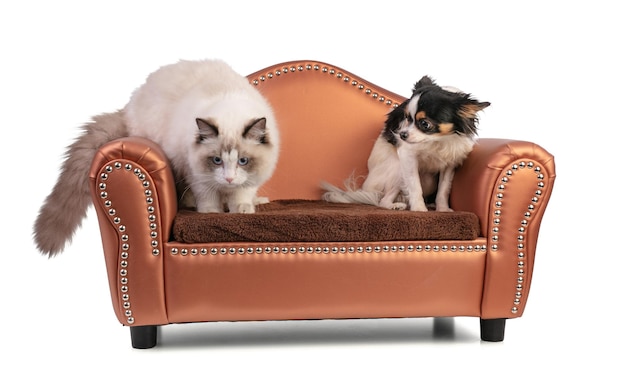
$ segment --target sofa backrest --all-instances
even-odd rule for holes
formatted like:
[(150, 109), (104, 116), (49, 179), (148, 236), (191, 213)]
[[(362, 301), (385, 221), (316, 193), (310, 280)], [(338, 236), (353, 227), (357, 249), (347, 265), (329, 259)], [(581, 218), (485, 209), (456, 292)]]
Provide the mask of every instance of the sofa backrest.
[(388, 112), (406, 99), (366, 81), (336, 66), (316, 61), (294, 61), (276, 65), (251, 74), (247, 77), (269, 101), (273, 107), (281, 135), (281, 150), (277, 168), (271, 179), (259, 191), (259, 195), (274, 199), (321, 199), (320, 184), (322, 180), (342, 187), (344, 181), (352, 176), (359, 177), (358, 182), (362, 182), (367, 173), (367, 161), (373, 145), (384, 125)]

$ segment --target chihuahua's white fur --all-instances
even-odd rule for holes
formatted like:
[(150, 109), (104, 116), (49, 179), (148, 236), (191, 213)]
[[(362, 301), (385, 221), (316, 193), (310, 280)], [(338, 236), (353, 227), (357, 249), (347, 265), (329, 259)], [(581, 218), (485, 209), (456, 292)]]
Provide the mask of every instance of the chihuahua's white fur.
[[(427, 135), (410, 124), (404, 119), (396, 134), (397, 146), (391, 144), (381, 134), (376, 141), (368, 160), (368, 174), (361, 188), (356, 188), (353, 180), (346, 181), (346, 191), (325, 182), (321, 186), (326, 191), (321, 198), (328, 201), (346, 203), (363, 203), (396, 210), (429, 211), (424, 198), (436, 192), (435, 207), (436, 211), (452, 211), (449, 205), (449, 197), (456, 168), (465, 160), (475, 143), (474, 136), (459, 134), (453, 132)], [(407, 109), (415, 114), (420, 95), (416, 95), (408, 102)], [(461, 92), (453, 87), (441, 87), (447, 91)]]
[[(427, 207), (423, 198), (437, 191), (435, 205), (437, 211), (451, 211), (449, 204), (449, 197), (455, 170), (463, 161), (471, 150), (475, 142), (473, 138), (454, 134), (440, 135), (428, 135), (414, 129), (401, 128), (399, 133), (406, 132), (410, 135), (406, 141), (399, 140), (399, 144), (396, 148), (381, 137), (377, 139), (368, 161), (369, 173), (361, 188), (366, 192), (379, 194), (380, 198), (376, 205), (390, 209), (402, 210), (408, 208), (413, 211), (427, 211)], [(437, 173), (439, 177), (437, 184)]]

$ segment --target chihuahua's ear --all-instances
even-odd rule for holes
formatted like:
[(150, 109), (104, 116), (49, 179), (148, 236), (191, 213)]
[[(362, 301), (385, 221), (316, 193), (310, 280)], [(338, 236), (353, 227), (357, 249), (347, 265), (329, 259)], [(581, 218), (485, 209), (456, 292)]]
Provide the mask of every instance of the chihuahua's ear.
[(461, 105), (458, 113), (460, 118), (459, 130), (467, 134), (477, 134), (478, 115), (476, 114), (492, 104), (489, 102), (481, 102), (473, 98), (469, 94), (465, 94), (463, 98), (464, 100)]
[(420, 89), (428, 86), (432, 86), (436, 85), (432, 78), (427, 75), (425, 75), (416, 83), (415, 84), (413, 90), (413, 94), (417, 93)]
[(490, 106), (492, 104), (489, 102), (481, 102), (468, 95), (467, 95), (460, 109), (461, 115), (467, 118), (473, 118), (477, 113)]

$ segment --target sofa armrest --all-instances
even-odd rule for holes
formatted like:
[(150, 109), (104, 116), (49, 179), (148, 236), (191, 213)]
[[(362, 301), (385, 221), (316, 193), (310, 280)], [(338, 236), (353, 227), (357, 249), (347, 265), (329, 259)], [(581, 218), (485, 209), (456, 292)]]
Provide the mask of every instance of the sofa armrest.
[[(480, 216), (482, 233), (488, 236), (490, 223), (489, 218), (493, 213), (497, 198), (498, 193), (505, 194), (500, 189), (507, 190), (507, 201), (515, 201), (527, 203), (537, 189), (537, 178), (541, 173), (543, 182), (542, 193), (544, 204), (538, 206), (545, 209), (554, 182), (555, 172), (554, 157), (543, 148), (531, 142), (508, 139), (500, 139), (486, 138), (479, 140), (466, 160), (456, 173), (454, 179), (450, 199), (452, 207), (456, 210), (473, 212)], [(515, 184), (513, 188), (501, 187), (502, 184), (507, 185), (514, 171), (531, 171), (526, 175), (531, 177), (524, 179), (529, 183), (523, 185)], [(519, 167), (519, 162), (524, 162), (524, 170)]]
[(90, 171), (91, 192), (100, 227), (106, 264), (115, 312), (121, 323), (133, 326), (167, 324), (167, 319), (163, 281), (163, 244), (168, 241), (173, 219), (177, 211), (177, 202), (174, 178), (166, 157), (158, 145), (146, 139), (135, 137), (127, 137), (107, 143), (99, 149), (92, 163)]
[[(555, 175), (554, 156), (538, 145), (530, 142), (506, 139), (480, 139), (464, 163), (456, 173), (450, 198), (452, 207), (456, 210), (472, 211), (479, 216), (482, 235), (487, 239), (488, 245), (482, 313), (482, 318), (508, 318), (519, 317), (523, 312), (528, 294), (534, 265), (534, 257), (540, 224), (554, 185)], [(511, 289), (503, 291), (502, 287)]]

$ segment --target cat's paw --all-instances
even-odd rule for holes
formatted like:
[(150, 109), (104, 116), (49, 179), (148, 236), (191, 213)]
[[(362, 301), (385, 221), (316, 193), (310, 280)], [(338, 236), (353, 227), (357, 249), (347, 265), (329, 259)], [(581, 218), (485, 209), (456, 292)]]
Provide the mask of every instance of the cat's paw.
[(254, 213), (255, 211), (255, 207), (253, 204), (243, 203), (237, 205), (237, 213), (242, 213), (247, 214)]
[(454, 210), (447, 206), (437, 206), (436, 209), (436, 211), (441, 212), (453, 212)]
[(256, 197), (254, 200), (254, 204), (256, 205), (265, 204), (269, 203), (270, 201), (268, 197)]

